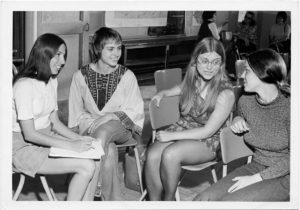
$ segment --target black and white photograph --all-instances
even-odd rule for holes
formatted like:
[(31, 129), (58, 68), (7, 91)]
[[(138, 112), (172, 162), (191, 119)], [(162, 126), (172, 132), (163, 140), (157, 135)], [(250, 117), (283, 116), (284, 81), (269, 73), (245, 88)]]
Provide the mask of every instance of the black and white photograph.
[(0, 122), (0, 209), (127, 209), (299, 209), (299, 108), (299, 22), (300, 2), (296, 0), (239, 0), (209, 0), (115, 1), (58, 1), (2, 1), (0, 2), (1, 50), (0, 91), (1, 97)]

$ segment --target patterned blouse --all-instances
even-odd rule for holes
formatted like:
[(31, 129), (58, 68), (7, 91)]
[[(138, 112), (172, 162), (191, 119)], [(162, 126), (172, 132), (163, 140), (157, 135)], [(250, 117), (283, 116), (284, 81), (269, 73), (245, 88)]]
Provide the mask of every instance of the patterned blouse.
[(249, 26), (242, 23), (239, 23), (238, 26), (238, 31), (245, 35), (246, 35), (246, 37), (250, 40), (248, 41), (256, 45), (257, 43), (257, 29), (256, 25), (252, 26)]
[[(193, 99), (193, 105), (187, 115), (181, 115), (179, 121), (174, 124), (170, 126), (165, 130), (170, 131), (181, 131), (196, 128), (205, 126), (210, 116), (211, 115), (207, 113), (201, 114), (201, 110), (199, 108), (200, 106), (204, 101), (199, 91), (197, 91)], [(207, 147), (208, 147), (213, 151), (211, 152), (215, 152), (220, 148), (219, 145), (219, 138), (221, 128), (214, 135), (208, 138), (200, 140), (206, 142)], [(225, 89), (230, 89), (230, 87), (224, 87), (220, 92)], [(222, 125), (224, 126), (227, 124), (225, 123)]]
[[(116, 70), (108, 74), (102, 74), (95, 71), (91, 69), (89, 65), (87, 65), (81, 68), (82, 75), (83, 75), (88, 86), (92, 96), (99, 110), (101, 111), (107, 102), (108, 102), (115, 91), (122, 77), (127, 70), (127, 68), (119, 64)], [(113, 112), (120, 120), (123, 126), (127, 129), (132, 131), (136, 131), (137, 133), (141, 133), (141, 129), (139, 129), (127, 115), (125, 112), (121, 111)]]

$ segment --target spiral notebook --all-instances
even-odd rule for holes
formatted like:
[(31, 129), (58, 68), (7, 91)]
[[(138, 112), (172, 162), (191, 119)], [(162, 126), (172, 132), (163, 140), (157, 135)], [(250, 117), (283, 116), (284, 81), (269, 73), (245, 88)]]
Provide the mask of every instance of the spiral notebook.
[(52, 157), (67, 157), (75, 158), (94, 159), (101, 159), (101, 156), (105, 154), (101, 145), (101, 141), (94, 141), (92, 144), (94, 148), (91, 149), (83, 152), (77, 152), (65, 149), (55, 147), (51, 147), (50, 150), (49, 156)]

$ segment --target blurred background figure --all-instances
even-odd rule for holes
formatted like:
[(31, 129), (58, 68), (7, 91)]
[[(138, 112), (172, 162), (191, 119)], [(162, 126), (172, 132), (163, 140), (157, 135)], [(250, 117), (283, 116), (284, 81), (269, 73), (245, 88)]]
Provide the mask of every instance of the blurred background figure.
[(212, 37), (218, 40), (220, 39), (220, 35), (219, 34), (222, 29), (228, 22), (227, 20), (222, 23), (221, 26), (218, 27), (216, 24), (216, 20), (217, 16), (216, 11), (204, 11), (202, 14), (202, 21), (203, 21), (200, 27), (198, 34), (198, 42), (202, 40), (203, 38), (208, 37)]
[(241, 53), (249, 53), (255, 51), (257, 47), (257, 27), (255, 19), (255, 15), (254, 12), (248, 11), (247, 11), (245, 15), (244, 20), (237, 25), (236, 42), (238, 48)]
[(270, 48), (271, 48), (280, 53), (283, 53), (290, 52), (290, 42), (291, 28), (289, 24), (287, 24), (287, 13), (283, 11), (277, 12), (275, 24), (271, 27), (269, 38), (270, 44)]

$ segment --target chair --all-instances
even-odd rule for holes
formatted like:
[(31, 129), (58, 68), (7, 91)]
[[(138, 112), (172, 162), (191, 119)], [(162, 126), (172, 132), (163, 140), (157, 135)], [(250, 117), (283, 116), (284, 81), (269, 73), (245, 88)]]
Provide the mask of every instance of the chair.
[(249, 148), (244, 142), (243, 136), (240, 136), (235, 134), (231, 131), (230, 127), (226, 127), (221, 130), (220, 136), (221, 152), (223, 164), (223, 172), (222, 177), (225, 177), (227, 174), (227, 164), (234, 160), (244, 157), (248, 157), (247, 163), (250, 163), (252, 159), (253, 152)]
[[(37, 175), (39, 176), (42, 183), (44, 189), (49, 200), (52, 201), (57, 201), (57, 199), (52, 188), (50, 187), (49, 186), (44, 175)], [(20, 172), (13, 171), (13, 175), (14, 173), (18, 173), (20, 176), (20, 179), (18, 185), (18, 186), (13, 196), (13, 200), (16, 201), (18, 198), (23, 188), (25, 181), (25, 175), (23, 173), (19, 173)]]
[(172, 68), (174, 69), (169, 69), (159, 70), (155, 71), (154, 75), (155, 83), (157, 91), (158, 92), (162, 90), (168, 89), (173, 87), (176, 85), (180, 84), (182, 80), (182, 69), (180, 68)]
[(134, 153), (136, 162), (138, 176), (141, 193), (143, 193), (142, 177), (142, 173), (141, 168), (139, 155), (137, 147), (137, 142), (135, 138), (131, 138), (130, 140), (122, 144), (119, 144), (115, 146), (119, 149), (124, 148), (126, 148), (125, 152), (125, 156), (127, 153), (129, 156), (129, 149), (132, 148), (133, 148)]
[[(163, 127), (171, 124), (177, 122), (180, 116), (179, 111), (179, 96), (174, 96), (170, 97), (164, 97), (161, 101), (159, 107), (156, 106), (156, 101), (152, 100), (149, 105), (149, 111), (151, 124), (153, 131), (153, 136), (152, 140), (154, 141), (156, 132), (156, 130)], [(208, 162), (196, 165), (181, 166), (185, 173), (185, 171), (200, 171), (206, 168), (211, 167), (216, 164), (217, 164), (217, 161), (210, 161)], [(217, 178), (216, 173), (214, 168), (212, 168), (211, 171), (214, 183), (215, 182), (217, 182)], [(178, 188), (177, 188), (175, 196), (176, 201), (180, 201), (180, 197)], [(141, 196), (140, 200), (143, 200), (147, 193), (146, 189)], [(179, 185), (184, 176), (184, 172), (183, 175), (180, 180)]]

